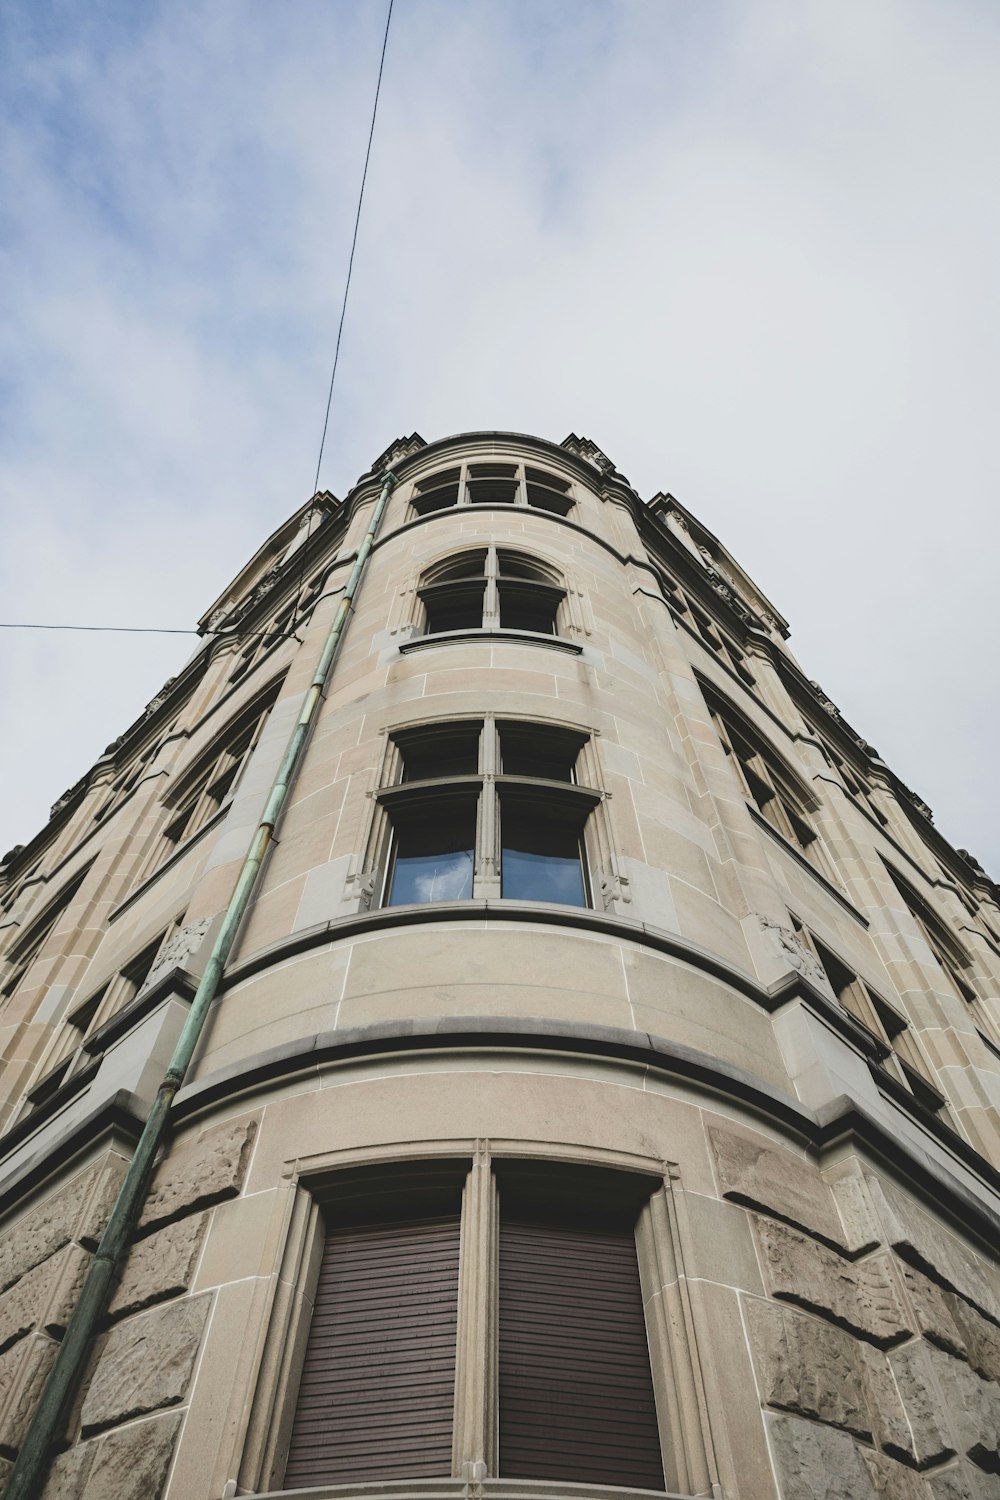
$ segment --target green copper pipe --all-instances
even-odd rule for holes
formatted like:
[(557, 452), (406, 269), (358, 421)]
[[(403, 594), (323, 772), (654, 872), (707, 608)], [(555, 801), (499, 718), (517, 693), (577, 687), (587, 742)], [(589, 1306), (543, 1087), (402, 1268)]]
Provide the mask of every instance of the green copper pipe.
[(54, 1444), (61, 1432), (81, 1377), (92, 1338), (106, 1310), (121, 1260), (127, 1249), (146, 1198), (148, 1186), (174, 1098), (183, 1083), (219, 985), (225, 965), (242, 922), (322, 697), (380, 522), (396, 480), (391, 472), (385, 474), (379, 497), (297, 721), (246, 856), (222, 924), (168, 1068), (162, 1080), (27, 1433), (4, 1492), (5, 1500), (36, 1500), (44, 1484)]

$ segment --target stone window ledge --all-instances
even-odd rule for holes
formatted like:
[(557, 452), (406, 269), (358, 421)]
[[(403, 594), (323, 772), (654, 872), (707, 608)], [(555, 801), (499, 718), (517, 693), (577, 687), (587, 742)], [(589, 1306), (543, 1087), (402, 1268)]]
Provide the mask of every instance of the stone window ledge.
[(679, 1493), (552, 1481), (493, 1478), (469, 1482), (461, 1478), (442, 1478), (387, 1481), (356, 1484), (332, 1485), (258, 1493), (254, 1500), (468, 1500), (471, 1487), (486, 1500), (654, 1500), (686, 1500)]
[(746, 806), (755, 825), (774, 840), (784, 852), (788, 855), (820, 885), (847, 912), (866, 930), (870, 925), (868, 920), (845, 894), (819, 870), (755, 808), (749, 801)]
[(441, 632), (430, 635), (416, 637), (400, 644), (399, 651), (403, 654), (432, 647), (453, 644), (485, 643), (490, 644), (494, 642), (516, 644), (555, 649), (581, 656), (583, 645), (552, 635), (519, 630), (503, 629), (491, 630), (474, 628), (464, 630)]

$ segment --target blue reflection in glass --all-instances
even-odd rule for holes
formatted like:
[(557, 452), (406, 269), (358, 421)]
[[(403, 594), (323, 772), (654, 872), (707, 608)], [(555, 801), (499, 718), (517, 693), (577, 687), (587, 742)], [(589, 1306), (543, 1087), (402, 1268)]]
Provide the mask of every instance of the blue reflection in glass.
[(584, 906), (586, 901), (580, 855), (577, 849), (571, 854), (535, 853), (504, 847), (502, 853), (502, 896), (506, 898)]
[(398, 855), (395, 862), (388, 905), (393, 905), (471, 899), (473, 892), (473, 850), (465, 850), (408, 856)]

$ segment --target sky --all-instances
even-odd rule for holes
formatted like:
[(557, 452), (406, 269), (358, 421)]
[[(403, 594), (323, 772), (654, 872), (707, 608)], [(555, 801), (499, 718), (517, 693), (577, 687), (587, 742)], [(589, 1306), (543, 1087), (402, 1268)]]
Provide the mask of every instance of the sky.
[[(320, 486), (341, 495), (396, 436), (494, 429), (593, 437), (645, 497), (669, 490), (719, 537), (790, 622), (796, 658), (899, 775), (933, 807), (937, 828), (1000, 877), (994, 744), (1000, 740), (996, 631), (1000, 360), (1000, 201), (995, 189), (1000, 119), (1000, 7), (980, 0), (397, 0)], [(311, 494), (386, 9), (382, 0), (9, 0), (0, 10), (0, 618), (189, 629), (264, 538)], [(195, 637), (0, 631), (0, 852), (33, 836), (62, 792), (75, 782), (191, 653)]]

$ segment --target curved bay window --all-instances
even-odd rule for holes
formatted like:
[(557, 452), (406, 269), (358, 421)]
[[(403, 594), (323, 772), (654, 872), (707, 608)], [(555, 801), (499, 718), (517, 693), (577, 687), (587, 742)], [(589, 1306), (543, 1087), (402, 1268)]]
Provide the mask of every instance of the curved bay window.
[(376, 796), (388, 819), (382, 858), (382, 905), (393, 906), (427, 902), (495, 898), (584, 906), (591, 905), (585, 842), (586, 823), (602, 798), (598, 789), (579, 783), (578, 770), (588, 738), (582, 732), (558, 726), (493, 719), (431, 726), (401, 733), (393, 738), (388, 784)]
[(554, 571), (530, 556), (493, 545), (465, 552), (436, 565), (425, 573), (417, 593), (425, 611), (424, 634), (434, 635), (473, 630), (508, 630), (555, 635), (560, 606), (566, 593)]
[[(671, 1391), (655, 1389), (651, 1353), (663, 1354), (659, 1329), (648, 1325), (644, 1302), (654, 1290), (653, 1262), (664, 1197), (662, 1179), (584, 1164), (478, 1159), (405, 1163), (343, 1171), (325, 1188), (313, 1309), (281, 1480), (284, 1489), (462, 1475), (473, 1462), (491, 1476), (662, 1491), (684, 1482), (679, 1447), (670, 1428)], [(670, 1363), (681, 1364), (680, 1338)]]
[(411, 499), (412, 507), (417, 516), (424, 517), (442, 510), (464, 505), (525, 506), (565, 517), (574, 506), (571, 482), (548, 471), (511, 461), (468, 462), (440, 471), (416, 482)]

